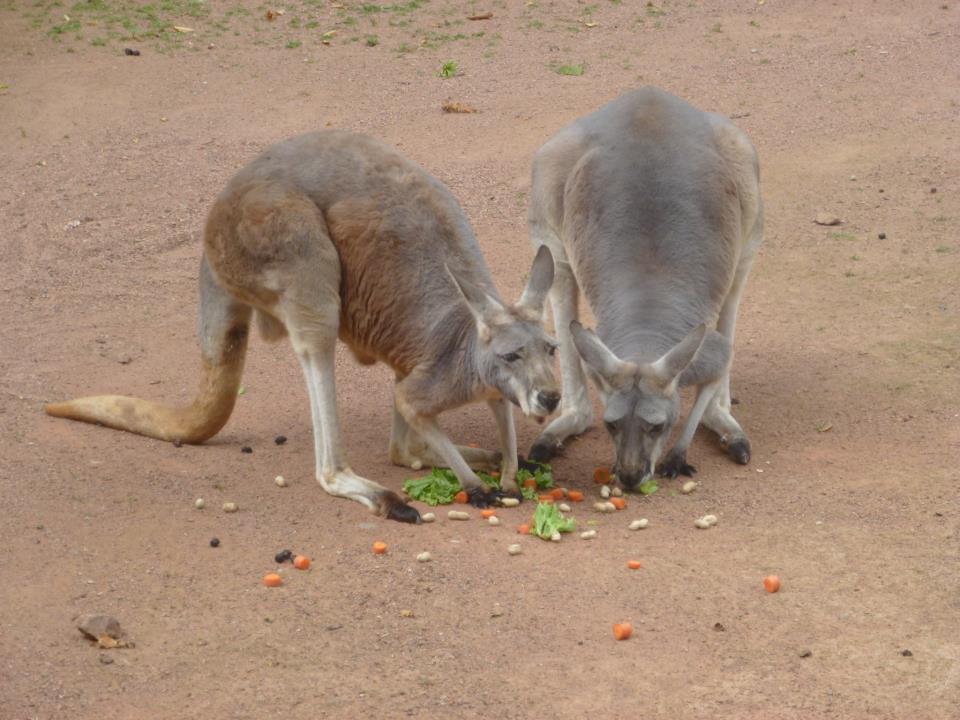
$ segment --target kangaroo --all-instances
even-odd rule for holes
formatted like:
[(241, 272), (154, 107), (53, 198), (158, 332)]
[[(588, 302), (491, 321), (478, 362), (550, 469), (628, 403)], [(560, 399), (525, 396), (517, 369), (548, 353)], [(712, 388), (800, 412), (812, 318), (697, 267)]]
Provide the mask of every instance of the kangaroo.
[[(263, 338), (277, 341), (288, 334), (303, 371), (310, 397), (317, 480), (329, 494), (354, 499), (386, 518), (419, 524), (420, 513), (390, 490), (353, 472), (342, 451), (336, 402), (335, 347), (339, 337), (361, 363), (386, 362), (396, 374), (390, 460), (415, 467), (439, 464), (453, 469), (474, 506), (485, 507), (503, 495), (485, 487), (471, 467), (488, 468), (500, 463), (502, 488), (519, 497), (516, 479), (518, 460), (511, 403), (540, 420), (555, 410), (560, 398), (552, 364), (557, 343), (542, 328), (543, 305), (553, 279), (554, 264), (548, 249), (537, 253), (521, 300), (510, 306), (500, 299), (469, 223), (450, 191), (422, 168), (370, 137), (343, 131), (325, 131), (299, 136), (274, 145), (235, 175), (215, 201), (206, 221), (200, 276), (201, 389), (191, 405), (177, 409), (135, 398), (116, 396), (87, 397), (45, 407), (50, 415), (97, 423), (159, 439), (199, 444), (215, 435), (227, 421), (235, 403), (254, 312)], [(440, 429), (436, 417), (445, 410), (478, 400), (488, 403), (498, 427), (500, 453), (455, 446)]]
[[(528, 457), (542, 462), (553, 456), (567, 439), (585, 431), (592, 422), (592, 409), (585, 380), (585, 369), (598, 388), (604, 404), (604, 423), (616, 446), (613, 471), (625, 489), (633, 489), (657, 472), (663, 476), (692, 475), (696, 469), (687, 462), (687, 449), (701, 420), (715, 433), (731, 459), (745, 465), (752, 455), (750, 441), (731, 413), (730, 379), (737, 312), (745, 282), (764, 232), (757, 156), (749, 138), (726, 118), (697, 109), (662, 90), (648, 87), (627, 93), (555, 134), (537, 153), (533, 164), (529, 230), (534, 247), (549, 246), (556, 262), (556, 276), (549, 294), (559, 343), (562, 380), (562, 411), (535, 440)], [(679, 436), (662, 462), (657, 463), (679, 415), (679, 387), (696, 385), (696, 399)], [(597, 321), (596, 333), (585, 328), (577, 321), (579, 292), (584, 292)]]

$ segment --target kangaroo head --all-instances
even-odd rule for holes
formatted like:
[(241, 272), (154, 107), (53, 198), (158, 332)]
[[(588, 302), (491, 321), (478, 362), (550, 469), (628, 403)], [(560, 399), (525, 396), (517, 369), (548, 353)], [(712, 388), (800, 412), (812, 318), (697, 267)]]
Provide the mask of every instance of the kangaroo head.
[(705, 336), (706, 328), (702, 323), (661, 357), (652, 363), (638, 364), (621, 360), (592, 332), (575, 321), (570, 326), (575, 346), (601, 388), (605, 403), (604, 422), (615, 444), (614, 472), (625, 489), (632, 489), (651, 478), (666, 440), (669, 436), (679, 414), (679, 377), (695, 356)]
[(553, 357), (557, 347), (556, 341), (547, 335), (542, 324), (544, 301), (554, 278), (554, 263), (549, 250), (542, 245), (534, 260), (527, 285), (519, 301), (508, 307), (480, 288), (451, 274), (476, 322), (478, 337), (474, 361), (483, 382), (520, 408), (524, 414), (541, 419), (553, 412), (559, 404), (560, 392), (554, 373)]

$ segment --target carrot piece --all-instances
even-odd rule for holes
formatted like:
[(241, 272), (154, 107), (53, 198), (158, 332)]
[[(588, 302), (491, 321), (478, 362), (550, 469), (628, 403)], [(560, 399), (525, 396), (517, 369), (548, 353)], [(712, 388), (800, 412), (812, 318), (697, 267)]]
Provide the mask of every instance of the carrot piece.
[(551, 490), (550, 495), (556, 500), (562, 500), (565, 496), (565, 491), (560, 488), (555, 488)]
[(780, 589), (781, 583), (780, 578), (775, 575), (771, 575), (764, 578), (763, 584), (767, 592), (772, 593), (776, 593)]
[(263, 578), (263, 584), (268, 587), (279, 587), (282, 583), (282, 579), (280, 575), (275, 573), (267, 573)]
[(301, 570), (306, 570), (310, 568), (311, 562), (309, 558), (301, 555), (294, 556), (293, 563), (294, 567)]
[(540, 503), (553, 504), (555, 501), (552, 495), (539, 495), (538, 499)]
[(593, 474), (594, 482), (598, 484), (609, 484), (611, 479), (610, 469), (605, 466), (600, 466), (595, 469)]
[(524, 481), (524, 488), (535, 489), (536, 487), (536, 482), (535, 478), (529, 478)]
[(377, 541), (373, 543), (373, 547), (372, 549), (374, 554), (385, 554), (387, 551), (387, 544), (381, 541)]
[(454, 498), (454, 502), (461, 504), (466, 504), (468, 501), (468, 496), (466, 491), (461, 491), (456, 494)]
[(467, 444), (467, 446), (471, 448), (478, 449), (480, 448), (480, 445), (477, 443), (472, 442)]
[(638, 560), (629, 560), (627, 564), (628, 568), (633, 569), (631, 570), (636, 570), (641, 568), (641, 562)]
[(618, 623), (613, 625), (614, 638), (619, 641), (622, 640), (626, 640), (630, 638), (632, 634), (632, 624), (626, 622), (622, 623)]
[(620, 497), (612, 497), (608, 500), (615, 506), (617, 510), (623, 510), (626, 506), (626, 502), (624, 498)]
[(527, 535), (530, 533), (531, 529), (529, 524), (521, 524), (518, 528), (518, 533), (523, 535)]
[(487, 519), (496, 515), (496, 509), (484, 509), (480, 512), (482, 519)]
[(574, 490), (570, 490), (567, 495), (568, 499), (574, 502), (582, 502), (584, 498), (584, 494), (580, 491)]

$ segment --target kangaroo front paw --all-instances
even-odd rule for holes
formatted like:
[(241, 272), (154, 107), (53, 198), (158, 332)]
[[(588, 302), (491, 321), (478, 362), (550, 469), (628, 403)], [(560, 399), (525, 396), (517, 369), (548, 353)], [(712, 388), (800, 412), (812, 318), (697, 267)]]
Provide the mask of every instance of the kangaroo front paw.
[(686, 451), (683, 452), (670, 452), (666, 458), (658, 465), (656, 471), (659, 476), (664, 477), (675, 478), (679, 475), (691, 477), (696, 473), (696, 468), (686, 462)]
[(494, 488), (480, 487), (475, 487), (467, 490), (468, 500), (469, 504), (476, 508), (483, 509), (499, 504), (499, 500), (504, 496), (503, 492)]
[(419, 511), (406, 503), (395, 493), (391, 492), (386, 492), (381, 498), (380, 504), (381, 514), (388, 519), (396, 520), (400, 522), (415, 524), (420, 524), (422, 521)]
[[(542, 438), (538, 438), (532, 446), (528, 454), (528, 460), (537, 463), (544, 463), (548, 462), (557, 455), (560, 450), (560, 445), (552, 440)], [(524, 467), (522, 463), (520, 467)]]
[(751, 458), (751, 446), (750, 441), (746, 438), (742, 438), (727, 444), (725, 449), (728, 456), (735, 462), (742, 465), (748, 464)]

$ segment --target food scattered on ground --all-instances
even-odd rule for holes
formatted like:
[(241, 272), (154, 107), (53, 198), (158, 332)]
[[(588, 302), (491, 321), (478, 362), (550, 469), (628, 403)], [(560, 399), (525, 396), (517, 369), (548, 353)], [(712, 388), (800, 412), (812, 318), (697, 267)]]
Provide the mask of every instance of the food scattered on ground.
[(603, 513), (611, 513), (616, 511), (616, 506), (612, 503), (608, 501), (600, 501), (594, 503), (593, 508), (597, 511)]
[(569, 512), (571, 511), (571, 507), (566, 503), (561, 503), (558, 505), (558, 509), (562, 512)]
[(622, 497), (612, 497), (610, 500), (610, 504), (612, 504), (617, 510), (621, 510), (625, 509), (626, 505), (626, 500)]
[(269, 573), (264, 576), (263, 580), (263, 584), (268, 587), (277, 587), (282, 585), (282, 578), (279, 574), (275, 573)]
[(648, 495), (653, 494), (657, 492), (659, 488), (657, 483), (655, 479), (651, 478), (651, 479), (645, 482), (638, 486), (638, 489), (641, 494)]
[(534, 514), (532, 532), (543, 539), (552, 539), (556, 534), (573, 532), (576, 528), (576, 521), (572, 518), (566, 518), (555, 504), (542, 502), (538, 504)]
[(400, 616), (404, 618), (411, 618), (415, 616), (414, 611), (410, 609), (402, 609), (400, 612)]
[(714, 515), (705, 515), (695, 521), (695, 526), (700, 529), (706, 529), (711, 527), (717, 524), (718, 518)]
[(611, 477), (610, 469), (605, 466), (595, 468), (593, 475), (594, 482), (598, 484), (602, 484), (606, 485), (610, 483)]
[(387, 551), (388, 547), (386, 543), (381, 541), (377, 541), (373, 543), (372, 549), (373, 553), (378, 555), (385, 554)]
[(567, 497), (570, 501), (575, 502), (582, 502), (584, 498), (584, 494), (580, 491), (572, 490), (568, 492)]
[(559, 542), (562, 540), (562, 536), (559, 532), (555, 532), (550, 536), (550, 540), (553, 542)]
[(564, 489), (560, 488), (555, 488), (551, 490), (550, 494), (553, 499), (558, 501), (564, 499), (566, 493)]
[(513, 544), (507, 547), (508, 553), (511, 555), (519, 555), (522, 551), (522, 547), (518, 544)]
[(550, 495), (541, 495), (537, 497), (538, 503), (545, 504), (552, 504), (555, 502), (554, 498)]
[(290, 561), (293, 557), (292, 551), (288, 549), (284, 549), (275, 555), (274, 559), (277, 564), (282, 564), (285, 562)]
[(506, 497), (501, 499), (501, 505), (504, 507), (515, 507), (520, 504), (520, 500), (518, 498)]
[(298, 555), (293, 558), (293, 564), (296, 569), (302, 570), (306, 570), (310, 568), (311, 562), (309, 558), (302, 555)]
[(630, 623), (625, 622), (623, 623), (618, 623), (613, 625), (614, 638), (619, 641), (628, 639), (631, 637), (633, 628)]
[(430, 523), (434, 522), (436, 517), (434, 513), (428, 512), (421, 515), (421, 520), (425, 523)]
[(641, 568), (641, 562), (638, 560), (629, 560), (627, 564), (628, 568), (632, 570), (637, 570)]
[(622, 489), (618, 486), (612, 486), (611, 495), (615, 497), (622, 497), (624, 493)]
[(581, 532), (580, 535), (581, 539), (587, 540), (591, 539), (595, 539), (597, 536), (597, 530), (592, 529)]
[(461, 492), (461, 486), (454, 473), (447, 469), (435, 468), (425, 477), (407, 479), (404, 483), (403, 488), (407, 495), (414, 499), (433, 506), (452, 503), (457, 493)]
[(770, 575), (764, 578), (763, 583), (764, 587), (768, 593), (774, 593), (778, 592), (781, 586), (781, 581), (778, 575)]
[(450, 100), (447, 100), (442, 103), (441, 108), (445, 113), (456, 114), (471, 114), (476, 113), (479, 111), (472, 106), (467, 104)]
[(426, 551), (417, 554), (417, 562), (424, 563), (429, 562), (433, 559), (430, 553)]
[(469, 513), (461, 511), (452, 510), (448, 512), (448, 519), (461, 521), (470, 519)]
[(237, 512), (239, 508), (237, 504), (233, 502), (225, 502), (222, 506), (223, 511), (227, 513), (233, 513)]
[(526, 535), (530, 534), (531, 528), (530, 524), (521, 524), (517, 530), (519, 534)]
[(526, 499), (535, 500), (541, 491), (550, 490), (554, 485), (552, 470), (551, 465), (535, 463), (526, 460), (526, 466), (535, 468), (532, 471), (524, 467), (518, 470), (516, 478), (517, 482), (521, 489), (522, 496)]
[(691, 480), (683, 484), (680, 490), (682, 494), (689, 494), (693, 492), (700, 484), (695, 481)]
[(628, 529), (634, 531), (646, 528), (648, 525), (648, 521), (646, 518), (642, 518), (633, 521), (629, 524)]
[(496, 526), (500, 525), (500, 518), (495, 515), (491, 516), (487, 519), (488, 524), (492, 526)]
[(274, 480), (275, 484), (279, 487), (287, 487), (287, 482), (285, 478), (281, 475), (277, 475)]
[(206, 504), (204, 499), (202, 498), (197, 498), (194, 504), (196, 509), (202, 509), (204, 508)]
[(491, 508), (481, 510), (480, 514), (483, 519), (488, 519), (496, 515), (496, 509)]
[(460, 504), (466, 504), (468, 501), (468, 495), (466, 491), (461, 490), (455, 494), (454, 498), (454, 502)]
[(209, 541), (209, 546), (214, 548), (219, 547), (220, 543), (220, 542), (219, 538), (215, 537)]
[(610, 499), (611, 495), (610, 485), (603, 485), (600, 490), (601, 497), (604, 499)]

